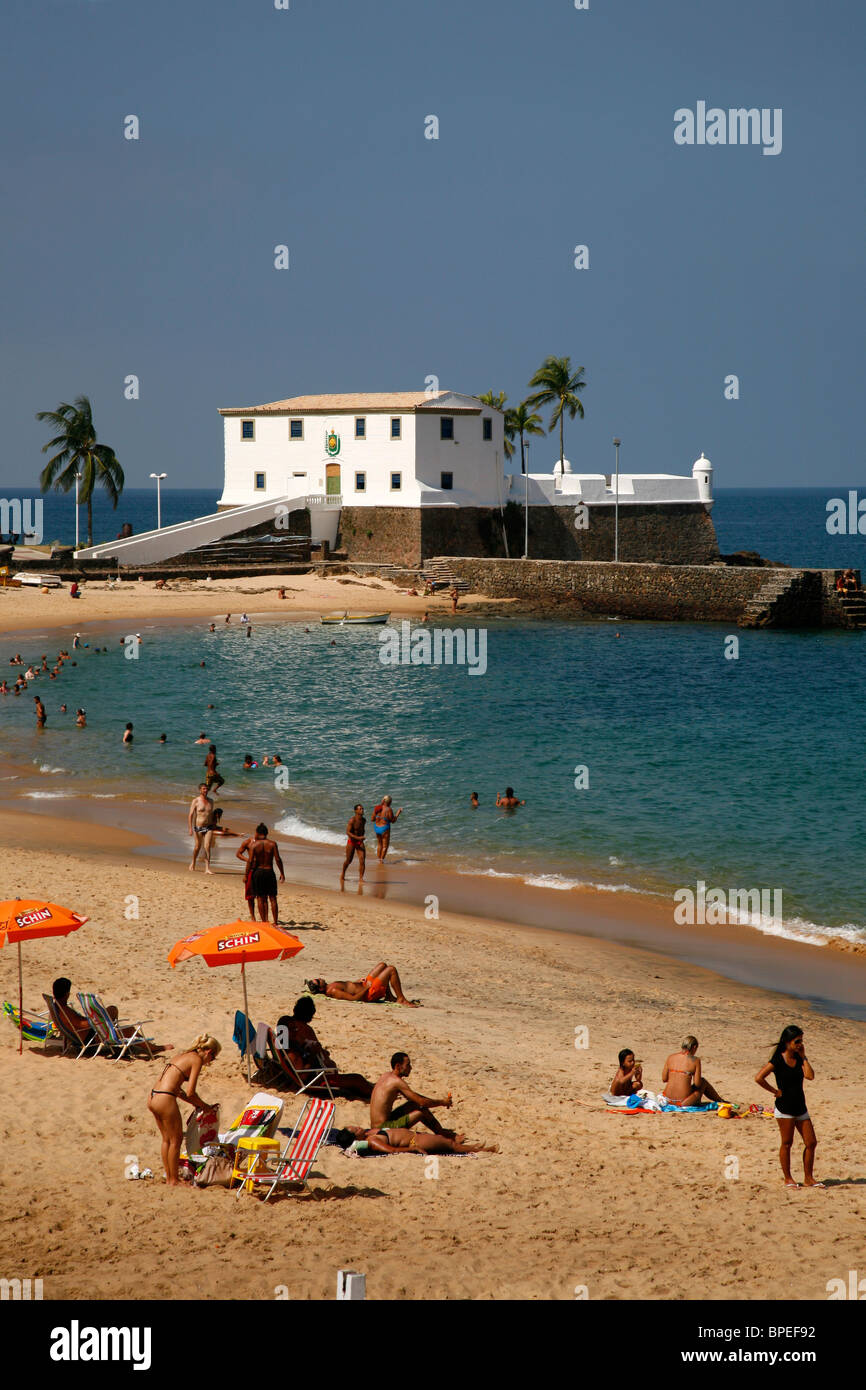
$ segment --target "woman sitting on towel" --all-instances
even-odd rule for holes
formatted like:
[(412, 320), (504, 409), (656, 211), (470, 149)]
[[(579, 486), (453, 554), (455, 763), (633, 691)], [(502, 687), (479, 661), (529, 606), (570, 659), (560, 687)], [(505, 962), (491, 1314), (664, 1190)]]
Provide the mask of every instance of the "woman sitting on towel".
[(615, 1096), (629, 1096), (638, 1092), (643, 1088), (642, 1067), (640, 1063), (636, 1062), (634, 1052), (626, 1047), (618, 1055), (618, 1069), (610, 1085), (610, 1093)]
[(697, 1056), (698, 1040), (689, 1034), (683, 1040), (680, 1050), (667, 1058), (662, 1072), (663, 1090), (660, 1097), (672, 1104), (683, 1107), (695, 1106), (707, 1101), (725, 1103), (717, 1091), (702, 1074), (701, 1059)]
[[(189, 1049), (165, 1064), (156, 1088), (150, 1090), (147, 1104), (158, 1126), (162, 1141), (162, 1160), (168, 1185), (179, 1185), (179, 1155), (184, 1129), (178, 1100), (185, 1100), (199, 1110), (210, 1108), (197, 1092), (196, 1086), (201, 1068), (213, 1062), (221, 1050), (221, 1044), (208, 1034), (202, 1033), (194, 1040)], [(186, 1092), (182, 1089), (186, 1082)]]

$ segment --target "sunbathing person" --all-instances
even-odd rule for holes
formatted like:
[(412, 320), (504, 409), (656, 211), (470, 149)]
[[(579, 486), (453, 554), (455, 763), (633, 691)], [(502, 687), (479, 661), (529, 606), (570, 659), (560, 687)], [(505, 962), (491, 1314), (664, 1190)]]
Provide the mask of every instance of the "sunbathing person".
[(697, 1056), (698, 1040), (691, 1034), (683, 1039), (681, 1049), (667, 1058), (662, 1073), (663, 1090), (661, 1094), (662, 1099), (679, 1106), (693, 1106), (708, 1101), (726, 1103), (706, 1078), (702, 1077), (701, 1062)]
[(478, 1152), (500, 1152), (497, 1145), (488, 1146), (481, 1143), (467, 1143), (464, 1135), (458, 1134), (452, 1139), (440, 1134), (430, 1134), (402, 1129), (366, 1129), (355, 1126), (347, 1126), (336, 1133), (332, 1141), (339, 1147), (345, 1149), (355, 1145), (355, 1152), (362, 1154), (395, 1154), (399, 1153), (436, 1154), (466, 1154)]
[[(161, 1155), (168, 1185), (179, 1185), (179, 1154), (184, 1128), (177, 1100), (185, 1100), (199, 1110), (208, 1109), (208, 1104), (196, 1093), (196, 1084), (202, 1067), (214, 1061), (222, 1046), (209, 1034), (201, 1034), (194, 1040), (189, 1049), (166, 1063), (156, 1088), (150, 1090), (147, 1105), (157, 1124), (162, 1140)], [(186, 1088), (185, 1094), (182, 1088), (185, 1082)]]
[[(68, 1002), (71, 989), (71, 980), (61, 976), (52, 984), (52, 995), (60, 1017), (67, 1027), (78, 1036), (83, 1044), (97, 1040), (97, 1035), (88, 1019), (76, 1011)], [(118, 1032), (125, 1038), (135, 1033), (135, 1026), (123, 1026), (118, 1024), (118, 1010), (116, 1005), (107, 1005), (106, 1011), (117, 1026)], [(161, 1045), (150, 1043), (150, 1052), (162, 1052), (173, 1049), (173, 1044)], [(145, 1046), (142, 1040), (141, 1047)]]
[[(315, 1006), (311, 998), (304, 996), (295, 1004), (292, 1016), (282, 1016), (278, 1021), (275, 1038), (277, 1052), (285, 1053), (297, 1073), (323, 1069), (331, 1090), (341, 1092), (347, 1099), (369, 1101), (373, 1092), (373, 1084), (359, 1074), (340, 1073), (336, 1063), (321, 1043), (310, 1024), (315, 1012)], [(328, 1093), (324, 1085), (309, 1087), (308, 1094)]]
[(610, 1094), (617, 1096), (629, 1096), (643, 1089), (642, 1070), (641, 1064), (635, 1060), (634, 1052), (629, 1049), (623, 1049), (618, 1055), (618, 1069), (610, 1085)]
[[(443, 1129), (432, 1114), (432, 1109), (442, 1107), (451, 1108), (453, 1095), (449, 1092), (445, 1099), (430, 1098), (414, 1092), (409, 1086), (406, 1079), (412, 1071), (411, 1062), (406, 1052), (396, 1052), (391, 1059), (391, 1071), (382, 1075), (377, 1081), (370, 1100), (371, 1128), (410, 1128), (420, 1122), (425, 1124), (434, 1134), (454, 1140), (456, 1131)], [(398, 1096), (405, 1096), (405, 1103), (395, 1107), (394, 1103)]]
[(320, 977), (313, 978), (305, 982), (305, 986), (311, 994), (323, 994), (330, 998), (344, 1001), (373, 1003), (380, 1002), (395, 1003), (410, 1007), (420, 1007), (420, 1001), (407, 999), (403, 992), (399, 976), (395, 966), (380, 961), (364, 979), (352, 981), (334, 981), (330, 983)]

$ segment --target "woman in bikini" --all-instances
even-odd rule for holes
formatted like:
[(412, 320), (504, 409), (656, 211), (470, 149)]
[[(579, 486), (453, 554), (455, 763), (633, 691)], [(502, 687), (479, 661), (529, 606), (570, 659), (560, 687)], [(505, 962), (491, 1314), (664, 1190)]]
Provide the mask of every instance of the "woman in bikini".
[(445, 1136), (405, 1129), (366, 1129), (349, 1125), (340, 1134), (337, 1141), (340, 1147), (346, 1148), (356, 1145), (354, 1152), (361, 1154), (367, 1153), (386, 1154), (411, 1153), (425, 1154), (467, 1154), (479, 1152), (499, 1153), (498, 1146), (479, 1143), (467, 1143), (463, 1134), (457, 1134), (453, 1139)]
[(698, 1040), (691, 1034), (683, 1039), (680, 1051), (670, 1055), (665, 1062), (662, 1073), (663, 1091), (662, 1098), (677, 1106), (694, 1106), (709, 1100), (723, 1104), (723, 1099), (707, 1079), (702, 1077), (701, 1060), (697, 1056)]
[(382, 1001), (412, 1007), (420, 1007), (420, 1000), (411, 1001), (405, 996), (396, 967), (380, 961), (363, 980), (328, 982), (319, 976), (305, 982), (305, 987), (310, 994), (323, 994), (329, 998), (351, 1002), (375, 1003)]
[[(184, 1125), (177, 1100), (185, 1100), (197, 1109), (208, 1109), (208, 1104), (196, 1093), (196, 1085), (202, 1066), (210, 1064), (220, 1052), (221, 1046), (213, 1037), (205, 1033), (198, 1036), (187, 1050), (166, 1064), (155, 1088), (150, 1091), (147, 1104), (158, 1126), (162, 1140), (161, 1155), (168, 1185), (179, 1185), (179, 1157)], [(181, 1089), (186, 1082), (186, 1093)]]
[(392, 807), (392, 799), (390, 795), (384, 795), (382, 803), (374, 807), (373, 824), (377, 839), (377, 859), (384, 864), (389, 847), (391, 827), (402, 812), (402, 807), (395, 813)]
[[(790, 1025), (784, 1029), (768, 1063), (761, 1068), (755, 1078), (757, 1084), (775, 1096), (774, 1114), (778, 1121), (781, 1139), (779, 1156), (786, 1188), (798, 1189), (800, 1185), (793, 1180), (791, 1173), (791, 1151), (795, 1129), (801, 1135), (803, 1142), (804, 1186), (822, 1188), (825, 1184), (814, 1181), (813, 1170), (817, 1137), (806, 1105), (803, 1080), (813, 1080), (815, 1075), (805, 1053), (802, 1027)], [(769, 1085), (767, 1079), (771, 1072), (775, 1075), (776, 1087)]]

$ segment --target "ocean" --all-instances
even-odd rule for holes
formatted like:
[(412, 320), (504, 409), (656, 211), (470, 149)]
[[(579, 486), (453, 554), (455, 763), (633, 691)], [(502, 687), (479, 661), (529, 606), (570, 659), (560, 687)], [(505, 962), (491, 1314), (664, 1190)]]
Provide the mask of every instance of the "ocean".
[[(725, 658), (726, 628), (714, 624), (487, 619), (487, 671), (482, 677), (456, 666), (387, 666), (381, 660), (380, 628), (331, 631), (317, 622), (255, 619), (252, 635), (220, 618), (212, 635), (204, 622), (180, 626), (141, 622), (140, 658), (128, 660), (116, 634), (80, 648), (58, 682), (36, 684), (49, 712), (47, 729), (35, 731), (31, 690), (0, 699), (2, 794), (47, 803), (83, 793), (103, 798), (145, 798), (182, 820), (206, 750), (193, 742), (202, 730), (218, 745), (228, 820), (232, 794), (255, 792), (283, 833), (338, 846), (355, 800), (371, 808), (388, 791), (404, 812), (392, 836), (397, 853), (475, 874), (514, 875), (530, 884), (563, 889), (579, 884), (669, 896), (679, 889), (777, 893), (781, 921), (762, 921), (760, 929), (820, 941), (833, 934), (866, 941), (866, 887), (858, 873), (866, 710), (861, 697), (864, 636), (845, 631), (740, 631), (738, 659)], [(826, 490), (722, 494), (714, 516), (723, 550), (757, 549), (771, 558), (818, 565), (861, 565), (863, 537), (828, 537), (824, 524)], [(7, 660), (19, 647), (26, 661), (58, 648), (57, 633), (37, 640), (0, 637), (0, 677), (16, 673)], [(205, 510), (215, 494), (166, 494), (164, 520)], [(288, 786), (277, 786), (270, 768), (240, 771), (247, 752), (257, 761), (279, 752), (288, 770)], [(512, 814), (495, 809), (495, 794), (511, 784), (527, 805)], [(138, 521), (131, 495), (115, 519)], [(136, 726), (133, 748), (120, 744), (126, 721)], [(87, 709), (88, 728), (73, 726), (77, 706)]]

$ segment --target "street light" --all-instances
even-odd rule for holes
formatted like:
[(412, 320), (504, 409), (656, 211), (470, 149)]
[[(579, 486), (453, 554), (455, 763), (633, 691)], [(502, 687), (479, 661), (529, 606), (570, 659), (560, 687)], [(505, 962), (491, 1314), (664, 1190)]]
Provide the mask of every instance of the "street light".
[(82, 476), (81, 472), (75, 472), (75, 549), (79, 549), (79, 522), (80, 518), (79, 509), (79, 486)]
[(524, 450), (525, 472), (524, 476), (525, 482), (525, 541), (523, 558), (528, 560), (529, 556), (528, 493), (529, 465), (529, 443), (527, 439), (524, 444)]
[(616, 459), (616, 475), (615, 498), (615, 546), (614, 561), (618, 563), (618, 490), (619, 468), (619, 448), (622, 441), (618, 438), (614, 438), (613, 443), (615, 447)]
[(157, 481), (157, 529), (161, 529), (161, 481), (167, 476), (165, 472), (159, 473), (151, 472), (149, 476)]

